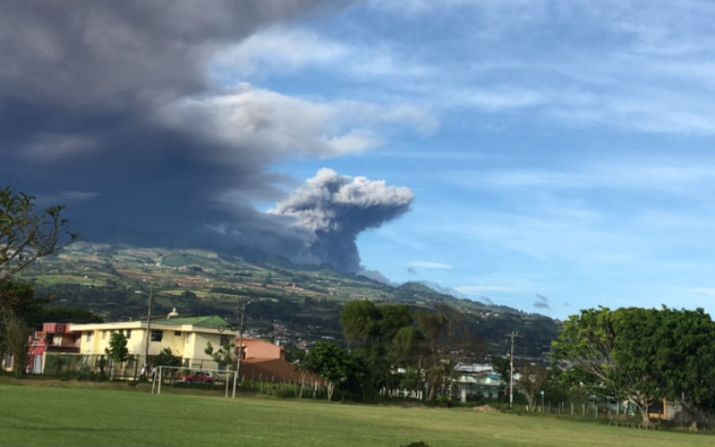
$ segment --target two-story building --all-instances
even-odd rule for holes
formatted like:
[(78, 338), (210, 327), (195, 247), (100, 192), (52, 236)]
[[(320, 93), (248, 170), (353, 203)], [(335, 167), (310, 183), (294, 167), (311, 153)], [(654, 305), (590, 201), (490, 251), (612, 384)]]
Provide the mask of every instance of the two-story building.
[(79, 346), (79, 334), (72, 332), (70, 328), (70, 324), (64, 323), (43, 323), (42, 330), (34, 333), (28, 340), (27, 371), (34, 374), (43, 374), (45, 366), (45, 357), (46, 353), (77, 353), (80, 351)]
[[(204, 352), (209, 342), (216, 348), (232, 343), (237, 334), (229, 329), (229, 324), (219, 316), (176, 317), (159, 320), (152, 320), (148, 328), (147, 320), (104, 323), (82, 324), (71, 324), (71, 331), (81, 334), (80, 343), (80, 355), (103, 355), (108, 347), (113, 332), (122, 332), (127, 340), (127, 348), (130, 355), (135, 356), (139, 365), (147, 363), (145, 357), (147, 338), (149, 338), (149, 360), (167, 348), (171, 350), (172, 355), (180, 357), (184, 366), (195, 368), (213, 369), (217, 367), (211, 356)], [(174, 311), (170, 316), (176, 315)]]

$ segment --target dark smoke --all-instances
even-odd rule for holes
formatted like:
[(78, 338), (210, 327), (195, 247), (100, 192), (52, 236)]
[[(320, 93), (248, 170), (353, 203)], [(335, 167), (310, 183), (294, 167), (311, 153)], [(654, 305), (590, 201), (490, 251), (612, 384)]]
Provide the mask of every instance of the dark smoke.
[(360, 260), (356, 244), (358, 234), (370, 228), (376, 228), (406, 212), (413, 201), (413, 193), (407, 188), (387, 186), (384, 181), (371, 181), (363, 177), (354, 177), (342, 176), (329, 169), (322, 169), (301, 188), (288, 198), (278, 204), (274, 214), (296, 218), (295, 226), (316, 235), (316, 240), (310, 245), (309, 252), (314, 256), (343, 271), (356, 272), (360, 266)]
[(354, 270), (359, 262), (354, 240), (359, 230), (376, 226), (406, 210), (345, 204), (338, 219), (344, 228), (306, 228), (302, 213), (266, 214), (255, 211), (252, 201), (280, 200), (284, 180), (266, 172), (271, 163), (291, 157), (332, 156), (364, 148), (366, 144), (347, 127), (328, 133), (322, 126), (326, 112), (318, 106), (246, 85), (231, 92), (210, 85), (207, 74), (213, 55), (267, 26), (346, 3), (323, 0), (182, 0), (168, 4), (142, 0), (100, 0), (75, 3), (22, 0), (10, 0), (0, 4), (0, 186), (37, 195), (40, 204), (61, 203), (68, 205), (68, 216), (85, 240), (240, 251), (245, 245), (302, 262), (327, 262), (340, 269)]

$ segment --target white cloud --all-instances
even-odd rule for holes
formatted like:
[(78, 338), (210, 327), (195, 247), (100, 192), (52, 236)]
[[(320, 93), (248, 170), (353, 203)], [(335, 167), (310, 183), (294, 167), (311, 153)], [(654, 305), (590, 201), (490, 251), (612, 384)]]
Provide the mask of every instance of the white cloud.
[(59, 158), (78, 154), (95, 150), (98, 146), (97, 140), (81, 134), (42, 134), (31, 143), (27, 151), (27, 155), (39, 161), (54, 161)]
[(324, 38), (310, 31), (298, 29), (289, 29), (281, 27), (273, 27), (253, 35), (244, 41), (225, 50), (215, 56), (212, 69), (215, 73), (226, 72), (237, 74), (243, 77), (251, 75), (259, 71), (292, 71), (302, 69), (309, 66), (331, 64), (344, 57), (351, 51), (349, 47), (342, 43)]
[[(322, 101), (285, 95), (269, 90), (242, 84), (240, 88), (211, 96), (189, 97), (159, 108), (158, 119), (167, 126), (183, 128), (189, 126), (206, 137), (214, 139), (228, 146), (252, 149), (257, 157), (272, 159), (285, 156), (305, 156), (330, 157), (363, 152), (377, 148), (383, 144), (381, 134), (387, 131), (387, 126), (406, 126), (422, 133), (431, 131), (437, 125), (428, 113), (405, 105), (391, 107), (356, 101)], [(227, 153), (219, 155), (230, 160), (232, 153)]]
[(461, 286), (454, 288), (459, 292), (468, 295), (478, 295), (488, 293), (510, 293), (515, 291), (514, 289), (508, 286), (492, 285), (482, 285), (478, 286)]
[(281, 75), (302, 70), (316, 69), (339, 73), (342, 76), (363, 81), (367, 79), (382, 79), (390, 77), (405, 78), (423, 78), (440, 74), (439, 70), (415, 61), (410, 57), (397, 51), (386, 41), (373, 42), (369, 44), (343, 41), (339, 41), (311, 30), (276, 26), (257, 33), (240, 43), (220, 52), (213, 58), (211, 72), (213, 77), (243, 79), (252, 76), (264, 76), (268, 74), (277, 73)]
[(429, 261), (414, 261), (409, 263), (409, 267), (425, 269), (432, 270), (449, 270), (453, 269), (453, 266), (449, 264), (437, 262)]
[[(710, 23), (715, 10), (710, 2), (688, 1), (666, 6), (646, 1), (623, 2), (606, 0), (600, 2), (528, 0), (452, 0), (444, 1), (407, 0), (396, 2), (370, 1), (366, 8), (369, 14), (389, 19), (393, 28), (426, 28), (423, 39), (416, 39), (414, 33), (391, 33), (367, 24), (357, 32), (331, 37), (303, 29), (272, 28), (256, 35), (228, 53), (222, 66), (245, 74), (310, 69), (360, 87), (355, 92), (367, 91), (386, 100), (429, 104), (434, 111), (446, 112), (455, 107), (491, 114), (505, 114), (529, 110), (528, 120), (546, 121), (556, 126), (610, 128), (642, 133), (715, 134), (715, 101), (711, 100), (715, 92), (715, 34)], [(440, 33), (428, 26), (437, 19), (445, 25)], [(354, 28), (357, 22), (349, 21), (343, 24)]]
[(715, 287), (698, 287), (696, 288), (692, 288), (688, 290), (688, 291), (697, 295), (704, 296), (708, 298), (715, 298)]
[(496, 189), (502, 192), (512, 190), (567, 191), (601, 190), (606, 189), (647, 192), (657, 191), (675, 194), (688, 195), (699, 192), (703, 188), (710, 189), (715, 183), (715, 169), (706, 161), (698, 163), (675, 160), (635, 160), (624, 158), (607, 162), (592, 161), (573, 166), (563, 166), (558, 169), (534, 168), (520, 168), (486, 169), (480, 172), (468, 171), (451, 171), (442, 174), (442, 179), (446, 182), (479, 189)]

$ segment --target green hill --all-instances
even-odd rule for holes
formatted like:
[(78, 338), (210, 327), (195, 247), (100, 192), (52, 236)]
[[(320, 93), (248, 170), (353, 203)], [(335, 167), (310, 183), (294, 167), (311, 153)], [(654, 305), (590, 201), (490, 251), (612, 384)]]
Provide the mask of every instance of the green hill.
[(339, 316), (342, 303), (350, 300), (366, 299), (378, 302), (403, 303), (416, 308), (430, 309), (437, 303), (443, 303), (458, 309), (476, 325), (492, 353), (506, 353), (505, 336), (514, 329), (523, 336), (518, 351), (521, 357), (543, 358), (560, 327), (559, 322), (541, 315), (525, 313), (505, 306), (492, 306), (439, 292), (421, 283), (408, 283), (395, 287), (360, 276), (342, 274), (326, 268), (296, 266), (266, 258), (225, 256), (202, 250), (182, 250), (76, 243), (66, 248), (57, 256), (42, 259), (24, 274), (25, 279), (35, 282), (38, 294), (51, 296), (54, 306), (79, 308), (94, 312), (109, 320), (123, 320), (143, 318), (146, 313), (146, 294), (153, 283), (155, 298), (155, 314), (162, 315), (174, 308), (182, 315), (216, 314), (233, 321), (238, 320), (238, 304), (242, 299), (261, 298), (248, 307), (248, 328), (254, 335), (283, 340), (288, 343), (311, 342), (323, 338), (341, 338)]

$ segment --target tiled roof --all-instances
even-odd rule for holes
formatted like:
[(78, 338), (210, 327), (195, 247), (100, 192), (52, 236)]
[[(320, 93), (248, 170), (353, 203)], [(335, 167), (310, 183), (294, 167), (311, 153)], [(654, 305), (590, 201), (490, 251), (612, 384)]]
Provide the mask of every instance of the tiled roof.
[(224, 328), (228, 330), (230, 325), (227, 321), (220, 317), (215, 315), (210, 316), (182, 317), (152, 321), (152, 324), (177, 325), (191, 325), (199, 327), (210, 328), (215, 329)]

